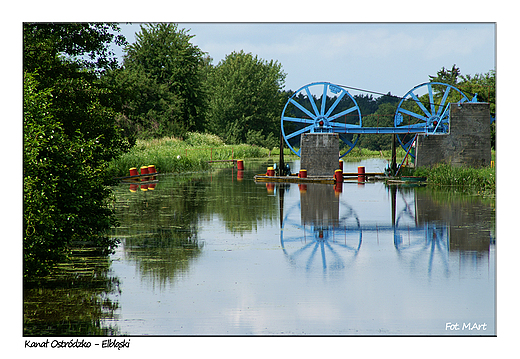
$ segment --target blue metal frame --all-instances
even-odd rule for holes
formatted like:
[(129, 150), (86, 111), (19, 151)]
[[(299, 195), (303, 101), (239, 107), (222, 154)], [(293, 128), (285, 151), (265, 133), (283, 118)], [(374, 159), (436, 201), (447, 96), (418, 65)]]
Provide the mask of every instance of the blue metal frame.
[[(450, 103), (448, 100), (450, 93), (460, 96), (460, 100), (456, 103), (470, 102), (469, 98), (461, 91), (452, 85), (438, 82), (428, 82), (416, 86), (412, 89), (401, 99), (396, 110), (394, 118), (394, 124), (395, 128), (402, 128), (401, 124), (405, 114), (411, 117), (418, 122), (410, 126), (422, 130), (415, 132), (429, 135), (449, 134), (450, 122)], [(398, 141), (405, 151), (409, 150), (415, 140), (415, 136), (405, 139), (404, 132), (396, 132)], [(429, 108), (424, 105), (416, 94), (419, 90), (423, 91), (427, 89)], [(434, 96), (435, 88), (441, 89), (442, 97), (439, 103), (435, 103)], [(409, 102), (415, 103), (419, 109), (412, 111), (405, 109), (404, 105)], [(415, 158), (415, 154), (410, 151), (410, 156)], [(476, 95), (471, 102), (477, 102)]]
[[(282, 135), (287, 145), (293, 153), (300, 156), (300, 150), (295, 150), (290, 142), (290, 140), (304, 133), (334, 133), (345, 134), (349, 133), (358, 134), (357, 138), (353, 140), (340, 135), (340, 139), (349, 147), (348, 151), (343, 156), (352, 150), (358, 141), (360, 132), (355, 131), (351, 132), (348, 130), (360, 129), (362, 125), (362, 121), (360, 109), (355, 100), (343, 87), (326, 82), (316, 82), (304, 86), (296, 91), (288, 100), (283, 110), (281, 118), (281, 125)], [(353, 105), (346, 109), (339, 112), (335, 112), (336, 108), (346, 96), (351, 100)], [(341, 118), (349, 114), (355, 115), (357, 112), (357, 124), (350, 124), (345, 122), (341, 122)], [(300, 117), (296, 117), (288, 111), (288, 107), (291, 104), (305, 114), (306, 118)], [(304, 107), (305, 106), (297, 101), (297, 95), (303, 94), (312, 106), (312, 110)], [(296, 130), (290, 128), (291, 124), (307, 125)], [(313, 94), (321, 94), (321, 101), (315, 99)], [(333, 103), (327, 106), (327, 98), (333, 99)], [(320, 104), (319, 110), (316, 101)]]
[[(452, 85), (438, 82), (431, 82), (420, 84), (408, 92), (400, 101), (394, 116), (394, 127), (362, 127), (362, 118), (360, 110), (354, 98), (343, 87), (327, 82), (316, 82), (304, 86), (296, 91), (288, 100), (283, 110), (281, 118), (281, 125), (282, 135), (287, 145), (293, 153), (300, 156), (300, 150), (295, 150), (289, 140), (304, 133), (338, 133), (341, 140), (350, 148), (341, 157), (349, 153), (356, 146), (360, 134), (396, 134), (399, 142), (405, 151), (409, 150), (417, 136), (412, 136), (405, 141), (405, 136), (418, 134), (431, 135), (449, 134), (450, 112), (449, 94), (457, 93), (461, 98), (457, 103), (470, 101), (464, 93)], [(346, 95), (352, 101), (353, 105), (347, 109), (337, 113), (333, 112)], [(353, 124), (340, 121), (340, 118), (348, 114), (354, 115), (357, 111), (358, 120)], [(428, 106), (424, 105), (416, 94), (418, 90), (426, 90), (428, 95)], [(296, 117), (289, 112), (288, 107), (291, 104), (304, 113), (306, 117)], [(308, 109), (297, 101), (297, 96), (303, 94), (310, 103), (313, 109)], [(434, 87), (441, 88), (442, 98), (438, 104), (434, 102)], [(402, 125), (405, 116), (409, 116), (417, 122), (410, 125)], [(418, 110), (409, 110), (403, 107), (409, 102), (416, 103)], [(321, 101), (314, 99), (311, 89), (318, 90), (313, 93), (322, 94)], [(296, 130), (290, 128), (290, 124), (298, 124), (303, 127)], [(335, 98), (331, 105), (327, 107), (327, 98)], [(358, 135), (349, 139), (341, 135)], [(470, 102), (477, 102), (476, 95)], [(415, 154), (410, 151), (411, 156), (415, 158)], [(320, 104), (319, 110), (316, 101)], [(331, 96), (327, 97), (330, 91)]]

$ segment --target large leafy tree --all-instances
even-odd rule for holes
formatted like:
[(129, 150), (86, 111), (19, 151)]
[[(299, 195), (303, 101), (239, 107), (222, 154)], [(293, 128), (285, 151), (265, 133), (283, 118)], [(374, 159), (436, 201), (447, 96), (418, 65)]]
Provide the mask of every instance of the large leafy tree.
[[(469, 75), (463, 75), (462, 80), (458, 87), (467, 94), (477, 94), (477, 100), (483, 102), (488, 102), (490, 105), (490, 114), (494, 119), (496, 115), (496, 72), (492, 70), (484, 74), (477, 74), (473, 76)], [(495, 148), (496, 136), (496, 122), (494, 121), (491, 125), (491, 145), (493, 149)]]
[(174, 136), (183, 137), (189, 131), (202, 131), (204, 122), (205, 96), (203, 81), (204, 53), (195, 45), (190, 42), (194, 35), (190, 35), (188, 30), (179, 28), (177, 24), (159, 23), (142, 25), (140, 31), (136, 35), (136, 42), (126, 47), (126, 53), (124, 57), (124, 68), (110, 74), (112, 82), (124, 95), (122, 102), (124, 116), (119, 119), (121, 124), (129, 134), (139, 137), (153, 137)]
[(207, 120), (207, 130), (220, 136), (227, 143), (246, 143), (272, 147), (277, 146), (280, 129), (280, 117), (286, 97), (282, 92), (286, 74), (283, 72), (281, 64), (274, 60), (266, 61), (243, 51), (230, 53), (213, 68), (208, 77), (210, 97)]
[(64, 258), (72, 245), (86, 245), (98, 247), (101, 252), (109, 252), (116, 243), (108, 237), (108, 231), (115, 221), (109, 202), (111, 192), (107, 186), (111, 181), (105, 173), (107, 162), (127, 149), (128, 145), (115, 124), (115, 116), (117, 109), (114, 94), (105, 87), (99, 77), (118, 63), (111, 57), (109, 45), (112, 40), (121, 45), (123, 39), (113, 34), (119, 28), (115, 25), (97, 24), (35, 24), (25, 23), (24, 28), (24, 267), (24, 277), (46, 274), (56, 261)]
[[(446, 83), (455, 86), (460, 90), (471, 100), (476, 93), (477, 95), (477, 100), (481, 102), (488, 102), (490, 105), (490, 113), (492, 117), (495, 117), (496, 99), (495, 95), (496, 87), (496, 72), (492, 70), (484, 74), (468, 75), (461, 75), (460, 69), (453, 64), (451, 71), (443, 67), (443, 68), (437, 72), (437, 76), (430, 76), (430, 81)], [(447, 102), (456, 102), (460, 100), (461, 96), (454, 92), (448, 96)], [(493, 149), (495, 146), (495, 138), (496, 126), (494, 122), (491, 126), (491, 142)], [(434, 97), (436, 101), (440, 100), (443, 93), (438, 92)]]

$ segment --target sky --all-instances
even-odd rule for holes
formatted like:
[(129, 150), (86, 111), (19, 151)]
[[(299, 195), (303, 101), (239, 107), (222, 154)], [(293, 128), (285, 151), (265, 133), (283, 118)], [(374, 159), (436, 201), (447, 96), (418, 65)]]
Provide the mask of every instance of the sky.
[[(215, 66), (233, 51), (251, 53), (266, 61), (275, 60), (281, 64), (286, 75), (285, 89), (294, 91), (310, 83), (324, 81), (374, 92), (403, 96), (415, 86), (429, 81), (429, 75), (434, 75), (443, 67), (450, 69), (455, 63), (463, 75), (483, 74), (496, 69), (496, 25), (492, 23), (312, 23), (181, 23), (178, 28), (189, 29), (189, 34), (195, 35), (190, 41), (211, 57)], [(135, 33), (140, 31), (140, 23), (121, 24), (122, 33), (130, 44), (135, 41)], [(353, 95), (360, 92), (349, 90)]]

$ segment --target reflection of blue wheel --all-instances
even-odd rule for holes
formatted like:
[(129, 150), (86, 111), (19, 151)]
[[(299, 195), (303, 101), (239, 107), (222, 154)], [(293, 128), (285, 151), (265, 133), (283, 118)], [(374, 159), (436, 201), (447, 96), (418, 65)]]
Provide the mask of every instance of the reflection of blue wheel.
[[(401, 100), (396, 110), (394, 121), (394, 127), (404, 126), (408, 126), (424, 128), (426, 126), (429, 133), (435, 133), (440, 134), (449, 132), (449, 118), (450, 114), (449, 107), (449, 103), (464, 102), (469, 101), (468, 97), (457, 88), (448, 84), (436, 82), (430, 82), (416, 86), (405, 95)], [(406, 152), (412, 146), (414, 139), (414, 134), (398, 134), (397, 137), (400, 144)], [(414, 158), (415, 156), (413, 149), (409, 154)]]
[(286, 257), (292, 266), (305, 268), (307, 272), (312, 272), (318, 268), (322, 268), (324, 274), (328, 271), (337, 271), (345, 268), (349, 260), (354, 261), (360, 249), (362, 241), (362, 233), (359, 220), (350, 208), (346, 215), (336, 223), (326, 226), (304, 225), (288, 219), (287, 214), (283, 221), (280, 236), (282, 249)]
[(342, 133), (342, 129), (362, 126), (360, 109), (355, 100), (345, 89), (327, 82), (320, 82), (307, 85), (299, 89), (290, 97), (285, 106), (281, 118), (281, 126), (283, 138), (288, 146), (296, 155), (300, 156), (300, 135), (306, 133), (338, 133), (347, 150), (342, 157), (354, 148), (359, 138), (359, 134), (348, 134)]
[(434, 261), (440, 262), (444, 270), (445, 275), (449, 275), (449, 240), (447, 226), (437, 226), (433, 222), (425, 225), (421, 231), (416, 231), (412, 234), (408, 233), (408, 239), (403, 238), (406, 234), (407, 230), (404, 228), (400, 229), (396, 228), (394, 232), (394, 245), (399, 255), (399, 258), (407, 263), (406, 266), (415, 271), (423, 264), (427, 263), (427, 271), (430, 276), (433, 269)]

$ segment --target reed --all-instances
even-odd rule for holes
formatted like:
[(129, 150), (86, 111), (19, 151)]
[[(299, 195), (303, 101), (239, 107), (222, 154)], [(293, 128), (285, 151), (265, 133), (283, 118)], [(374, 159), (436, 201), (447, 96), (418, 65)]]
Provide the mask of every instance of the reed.
[[(225, 145), (218, 136), (207, 134), (189, 133), (185, 140), (168, 137), (159, 139), (143, 140), (138, 140), (135, 146), (127, 153), (109, 163), (108, 170), (111, 176), (116, 177), (129, 175), (129, 168), (134, 167), (138, 168), (149, 165), (155, 165), (157, 171), (161, 173), (182, 173), (208, 170), (210, 166), (209, 161), (220, 161), (225, 160), (259, 158), (267, 157), (271, 154), (268, 149), (252, 145)], [(232, 162), (218, 165), (230, 166)]]
[(449, 187), (456, 191), (471, 194), (486, 196), (495, 196), (496, 186), (496, 173), (494, 167), (475, 168), (465, 167), (455, 167), (445, 164), (439, 164), (430, 168), (424, 167), (417, 168), (414, 173), (415, 176), (426, 176), (429, 184), (440, 186)]

